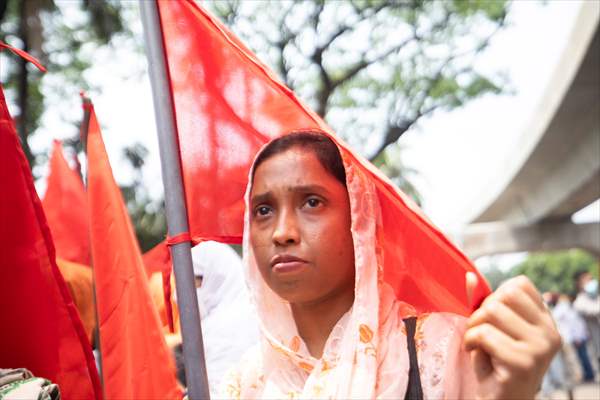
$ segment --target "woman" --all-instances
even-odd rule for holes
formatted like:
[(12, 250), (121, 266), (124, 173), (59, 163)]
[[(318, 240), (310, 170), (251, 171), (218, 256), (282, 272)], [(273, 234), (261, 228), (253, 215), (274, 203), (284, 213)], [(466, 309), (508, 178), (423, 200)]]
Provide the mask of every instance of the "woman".
[(246, 216), (244, 236), (244, 254), (248, 284), (256, 305), (261, 327), (262, 342), (224, 380), (224, 398), (404, 398), (406, 394), (411, 398), (533, 398), (545, 370), (561, 341), (538, 294), (529, 281), (520, 278), (509, 283), (488, 298), (469, 320), (454, 314), (440, 313), (418, 315), (415, 333), (405, 320), (417, 314), (411, 305), (397, 301), (393, 291), (383, 278), (388, 266), (380, 250), (382, 215), (371, 183), (351, 162), (342, 159), (336, 145), (327, 137), (318, 133), (300, 132), (277, 139), (266, 146), (255, 160), (246, 197)]

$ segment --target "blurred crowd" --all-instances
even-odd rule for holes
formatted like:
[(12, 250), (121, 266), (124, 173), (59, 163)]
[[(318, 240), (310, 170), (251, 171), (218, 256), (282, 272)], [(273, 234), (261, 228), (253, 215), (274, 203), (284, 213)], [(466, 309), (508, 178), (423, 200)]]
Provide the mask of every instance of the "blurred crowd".
[(554, 292), (547, 292), (543, 294), (544, 301), (550, 309), (563, 340), (562, 348), (552, 362), (544, 378), (541, 393), (543, 398), (551, 398), (552, 393), (557, 390), (566, 391), (569, 399), (573, 399), (573, 389), (576, 384), (586, 382), (597, 382), (600, 374), (600, 301), (598, 295), (598, 281), (588, 272), (582, 271), (575, 276), (577, 292), (571, 295)]

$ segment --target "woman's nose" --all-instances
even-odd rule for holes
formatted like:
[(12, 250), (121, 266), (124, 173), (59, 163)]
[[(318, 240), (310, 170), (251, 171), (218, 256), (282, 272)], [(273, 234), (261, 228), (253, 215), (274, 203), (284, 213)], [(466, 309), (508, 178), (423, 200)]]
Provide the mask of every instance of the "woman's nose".
[(279, 245), (287, 245), (296, 244), (300, 242), (300, 237), (296, 218), (293, 212), (284, 211), (279, 213), (274, 231), (272, 237), (274, 244)]

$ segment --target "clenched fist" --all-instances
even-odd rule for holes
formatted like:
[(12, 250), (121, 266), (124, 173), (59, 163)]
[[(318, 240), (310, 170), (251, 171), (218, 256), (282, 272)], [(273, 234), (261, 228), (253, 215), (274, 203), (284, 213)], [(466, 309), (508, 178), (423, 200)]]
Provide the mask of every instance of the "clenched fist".
[[(478, 380), (477, 397), (481, 399), (534, 399), (546, 371), (553, 357), (560, 347), (561, 339), (550, 314), (545, 306), (539, 293), (529, 279), (523, 276), (508, 280), (486, 299), (481, 306), (469, 319), (464, 338), (465, 349), (471, 352), (471, 363)], [(466, 284), (469, 291), (469, 278)]]

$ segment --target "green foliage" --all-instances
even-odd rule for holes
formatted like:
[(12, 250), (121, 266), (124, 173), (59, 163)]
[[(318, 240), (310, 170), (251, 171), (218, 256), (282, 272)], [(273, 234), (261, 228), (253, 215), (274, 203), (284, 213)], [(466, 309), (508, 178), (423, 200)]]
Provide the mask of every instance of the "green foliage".
[(133, 183), (121, 186), (121, 191), (125, 201), (131, 218), (133, 222), (137, 238), (142, 252), (146, 252), (163, 240), (166, 236), (166, 219), (164, 210), (165, 206), (163, 200), (157, 201), (151, 199), (146, 189), (142, 184), (142, 171), (148, 151), (146, 147), (140, 143), (135, 143), (123, 150), (123, 155), (129, 162), (134, 172)]
[[(398, 150), (392, 149), (402, 134), (417, 124), (420, 119), (439, 109), (451, 110), (483, 95), (499, 93), (504, 82), (503, 76), (485, 75), (475, 67), (477, 58), (488, 45), (491, 38), (504, 25), (510, 4), (508, 0), (413, 0), (399, 1), (377, 0), (317, 1), (255, 1), (223, 0), (202, 2), (211, 9), (258, 54), (259, 58), (274, 67), (284, 82), (318, 113), (351, 145), (373, 160), (404, 189), (410, 172), (404, 173)], [(395, 154), (385, 154), (387, 147)]]
[(504, 281), (512, 277), (512, 271), (504, 271), (494, 264), (481, 271), (484, 276), (488, 282), (492, 290), (496, 290)]
[(472, 15), (478, 13), (484, 13), (489, 18), (493, 20), (500, 20), (506, 17), (506, 2), (501, 0), (452, 0), (451, 4), (455, 11), (460, 14), (466, 16)]
[[(108, 44), (113, 37), (118, 34), (129, 35), (129, 31), (125, 28), (121, 16), (122, 4), (115, 0), (80, 0), (82, 13), (66, 18), (61, 7), (64, 3), (52, 0), (2, 0), (6, 6), (5, 12), (0, 14), (0, 40), (21, 48), (40, 60), (49, 72), (43, 75), (32, 66), (26, 64), (18, 57), (9, 52), (4, 52), (2, 56), (10, 59), (2, 64), (6, 78), (7, 97), (17, 105), (17, 127), (23, 143), (25, 152), (33, 169), (36, 164), (38, 155), (30, 152), (28, 142), (39, 126), (41, 117), (45, 109), (45, 97), (62, 98), (74, 98), (81, 89), (89, 90), (90, 86), (83, 77), (83, 72), (91, 65), (93, 52), (89, 50)], [(47, 85), (42, 89), (43, 82), (53, 82)]]
[[(268, 64), (278, 71), (282, 80), (319, 113), (354, 147), (367, 154), (399, 187), (419, 201), (419, 196), (410, 180), (416, 174), (403, 165), (397, 140), (421, 119), (438, 109), (450, 110), (488, 93), (500, 93), (503, 81), (500, 77), (484, 75), (475, 68), (475, 60), (487, 46), (491, 37), (503, 26), (510, 4), (508, 0), (358, 0), (336, 1), (312, 0), (303, 1), (279, 0), (266, 1), (212, 0), (203, 3), (218, 15)], [(20, 129), (26, 153), (28, 140), (38, 127), (46, 100), (71, 98), (82, 89), (94, 89), (85, 79), (84, 71), (90, 67), (95, 51), (121, 37), (130, 35), (123, 14), (131, 5), (117, 0), (78, 0), (80, 13), (66, 12), (63, 2), (52, 0), (0, 0), (0, 39), (29, 51), (46, 65), (50, 72), (43, 76), (27, 65), (25, 75), (16, 58), (8, 63), (8, 71), (2, 71), (6, 81), (7, 97), (15, 104), (26, 104)], [(130, 186), (122, 188), (143, 249), (164, 237), (164, 220), (161, 216), (161, 203), (152, 202), (142, 187), (138, 175)], [(145, 158), (143, 148), (125, 149), (125, 155), (139, 175)], [(78, 129), (74, 126), (74, 139), (66, 142), (78, 151), (82, 148), (78, 140)], [(32, 167), (43, 158), (38, 154), (28, 154)], [(80, 113), (74, 113), (68, 119), (76, 126), (80, 121)], [(21, 77), (25, 79), (27, 90), (23, 90)], [(13, 57), (6, 52), (2, 57)]]
[(582, 250), (575, 249), (572, 250), (548, 253), (533, 253), (524, 261), (513, 269), (511, 273), (514, 276), (523, 274), (530, 278), (532, 281), (541, 292), (552, 291), (568, 294), (574, 294), (576, 290), (574, 280), (575, 274), (580, 271), (588, 271), (598, 278), (598, 260), (590, 254)]
[(403, 165), (400, 155), (401, 151), (400, 145), (396, 145), (388, 147), (385, 152), (380, 153), (377, 158), (373, 159), (373, 164), (379, 168), (382, 172), (392, 180), (392, 182), (406, 194), (412, 198), (418, 205), (421, 205), (422, 199), (416, 188), (411, 182), (411, 178), (417, 175), (417, 171)]

